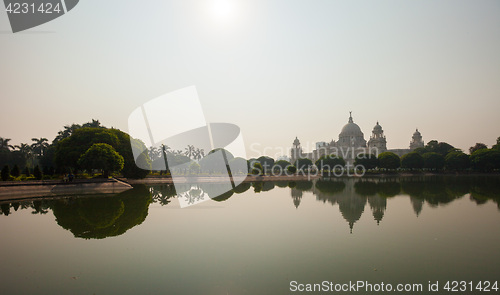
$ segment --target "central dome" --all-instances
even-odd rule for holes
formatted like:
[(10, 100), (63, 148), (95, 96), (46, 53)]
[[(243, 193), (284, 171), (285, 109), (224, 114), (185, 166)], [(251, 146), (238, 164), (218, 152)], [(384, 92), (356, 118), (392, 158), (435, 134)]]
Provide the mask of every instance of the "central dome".
[(352, 136), (356, 137), (359, 136), (363, 137), (364, 136), (359, 126), (355, 123), (353, 121), (352, 115), (350, 115), (348, 123), (343, 127), (339, 136), (340, 137), (344, 137), (344, 136), (348, 137), (352, 137)]
[(338, 145), (342, 147), (366, 147), (366, 140), (364, 139), (364, 135), (359, 126), (353, 122), (352, 114), (350, 114), (349, 120), (347, 124), (343, 127), (340, 134), (339, 133), (339, 138)]
[(340, 136), (363, 136), (363, 134), (360, 128), (357, 124), (349, 122), (343, 127), (341, 131)]

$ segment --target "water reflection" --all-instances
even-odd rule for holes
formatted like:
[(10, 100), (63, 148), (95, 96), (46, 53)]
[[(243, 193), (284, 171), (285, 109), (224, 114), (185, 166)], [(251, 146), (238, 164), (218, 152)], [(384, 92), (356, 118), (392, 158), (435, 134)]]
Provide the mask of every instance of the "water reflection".
[[(500, 176), (482, 176), (478, 177), (464, 176), (419, 176), (421, 177), (342, 179), (322, 179), (311, 181), (271, 181), (261, 182), (243, 183), (231, 191), (217, 197), (213, 198), (211, 191), (218, 191), (210, 188), (218, 184), (212, 183), (194, 186), (186, 185), (185, 189), (176, 195), (180, 197), (191, 198), (211, 197), (214, 201), (223, 202), (236, 195), (253, 188), (254, 194), (278, 189), (289, 189), (294, 207), (298, 210), (305, 193), (313, 194), (318, 201), (338, 207), (341, 214), (346, 221), (351, 232), (356, 222), (360, 219), (368, 205), (374, 221), (379, 225), (383, 219), (386, 211), (388, 200), (399, 195), (405, 195), (410, 197), (410, 205), (418, 218), (426, 204), (431, 207), (436, 207), (447, 204), (466, 195), (473, 201), (479, 205), (491, 200), (496, 203), (500, 211)], [(176, 194), (172, 186), (167, 186), (168, 198), (174, 197)], [(154, 200), (162, 200), (166, 197), (161, 195)], [(161, 191), (158, 187), (152, 191)]]
[(144, 186), (138, 186), (133, 189), (111, 196), (107, 195), (84, 197), (75, 196), (49, 200), (41, 200), (7, 203), (1, 203), (2, 213), (9, 216), (11, 207), (15, 212), (19, 209), (33, 209), (32, 214), (45, 214), (52, 210), (58, 225), (65, 229), (70, 231), (75, 237), (87, 239), (102, 239), (107, 237), (118, 236), (124, 233), (131, 228), (142, 223), (147, 218), (149, 205), (152, 201), (150, 191)]
[(72, 233), (75, 237), (89, 239), (100, 239), (123, 234), (129, 229), (142, 223), (148, 214), (149, 203), (153, 202), (164, 206), (170, 204), (174, 198), (183, 198), (188, 202), (196, 203), (201, 200), (211, 199), (216, 202), (225, 202), (239, 194), (247, 192), (260, 193), (270, 191), (274, 189), (289, 190), (293, 205), (298, 210), (304, 197), (314, 196), (317, 201), (337, 207), (352, 232), (356, 223), (367, 209), (377, 224), (381, 224), (391, 198), (401, 195), (409, 196), (410, 205), (418, 218), (426, 204), (432, 208), (445, 205), (457, 199), (465, 197), (479, 205), (492, 201), (496, 203), (500, 211), (500, 177), (496, 176), (473, 177), (469, 176), (421, 176), (423, 177), (343, 179), (322, 179), (311, 181), (287, 181), (242, 183), (232, 190), (218, 196), (218, 183), (210, 183), (177, 185), (177, 189), (172, 185), (137, 186), (133, 189), (113, 196), (71, 197), (54, 200), (37, 200), (29, 202), (6, 202), (0, 203), (1, 214), (7, 216), (20, 209), (31, 209), (32, 214), (46, 214), (52, 209), (58, 225)]

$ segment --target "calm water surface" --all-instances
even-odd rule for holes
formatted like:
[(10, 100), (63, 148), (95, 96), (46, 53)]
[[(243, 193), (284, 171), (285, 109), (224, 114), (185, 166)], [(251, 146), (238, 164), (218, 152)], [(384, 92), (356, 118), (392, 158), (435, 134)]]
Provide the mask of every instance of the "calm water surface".
[(449, 280), (484, 281), (500, 281), (500, 177), (421, 177), (400, 179), (344, 180), (305, 182), (268, 182), (241, 185), (236, 191), (185, 209), (179, 209), (178, 198), (208, 198), (215, 184), (206, 184), (176, 192), (172, 186), (137, 186), (132, 190), (113, 196), (71, 197), (55, 200), (1, 204), (0, 229), (0, 272), (1, 294), (298, 294), (290, 291), (290, 282), (306, 283), (365, 281), (372, 283), (423, 283), (424, 291), (410, 294), (496, 294), (500, 292), (430, 292), (426, 290), (429, 281), (443, 283)]

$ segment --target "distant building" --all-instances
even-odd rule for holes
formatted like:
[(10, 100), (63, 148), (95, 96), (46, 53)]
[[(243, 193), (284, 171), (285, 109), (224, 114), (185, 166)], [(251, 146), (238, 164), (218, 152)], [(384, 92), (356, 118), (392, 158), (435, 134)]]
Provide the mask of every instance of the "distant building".
[(353, 120), (351, 111), (348, 122), (342, 129), (338, 137), (338, 141), (331, 140), (329, 143), (325, 142), (316, 142), (316, 148), (312, 152), (306, 153), (303, 151), (298, 137), (293, 141), (293, 145), (290, 151), (290, 158), (292, 163), (301, 158), (306, 158), (310, 159), (314, 162), (322, 156), (334, 154), (343, 158), (348, 164), (352, 165), (357, 155), (362, 154), (374, 154), (377, 156), (381, 153), (387, 151), (393, 152), (401, 156), (417, 148), (425, 146), (418, 128), (414, 134), (413, 134), (409, 149), (387, 149), (387, 141), (382, 128), (378, 121), (372, 130), (372, 134), (368, 142), (364, 139), (364, 135), (359, 126)]

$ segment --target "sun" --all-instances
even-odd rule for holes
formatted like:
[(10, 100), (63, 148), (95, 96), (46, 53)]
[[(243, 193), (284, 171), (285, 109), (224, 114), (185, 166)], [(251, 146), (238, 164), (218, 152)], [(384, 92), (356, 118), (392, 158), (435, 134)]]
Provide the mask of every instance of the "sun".
[(236, 10), (236, 6), (234, 2), (235, 1), (227, 0), (214, 0), (212, 4), (211, 5), (211, 11), (212, 17), (215, 21), (224, 23), (232, 20), (235, 18)]

